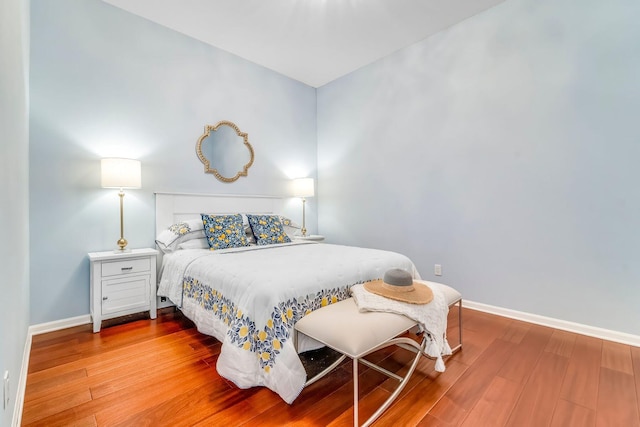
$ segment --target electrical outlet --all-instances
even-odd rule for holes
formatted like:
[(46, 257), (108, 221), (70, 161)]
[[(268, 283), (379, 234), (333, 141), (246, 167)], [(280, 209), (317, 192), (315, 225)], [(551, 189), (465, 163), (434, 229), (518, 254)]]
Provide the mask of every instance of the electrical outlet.
[(167, 300), (167, 298), (163, 296), (161, 297), (160, 298), (160, 302), (166, 302)]
[(9, 371), (5, 371), (3, 378), (3, 409), (6, 410), (9, 404), (10, 388)]
[(437, 276), (442, 276), (442, 266), (439, 264), (435, 264), (434, 267), (434, 274)]

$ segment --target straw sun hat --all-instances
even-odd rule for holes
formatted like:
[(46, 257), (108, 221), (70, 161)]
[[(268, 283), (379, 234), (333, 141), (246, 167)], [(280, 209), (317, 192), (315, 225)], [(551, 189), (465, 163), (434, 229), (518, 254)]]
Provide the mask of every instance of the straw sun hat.
[(374, 280), (364, 283), (364, 288), (368, 291), (381, 296), (404, 302), (415, 304), (426, 304), (432, 301), (433, 297), (433, 292), (429, 287), (421, 283), (413, 281), (411, 274), (404, 270), (398, 268), (394, 268), (385, 272), (383, 279)]

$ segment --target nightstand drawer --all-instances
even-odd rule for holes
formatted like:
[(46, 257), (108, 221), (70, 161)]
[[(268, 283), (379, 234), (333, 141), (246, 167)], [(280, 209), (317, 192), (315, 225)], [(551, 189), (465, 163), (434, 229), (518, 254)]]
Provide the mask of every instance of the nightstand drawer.
[(127, 260), (108, 262), (102, 263), (102, 277), (134, 273), (146, 272), (150, 271), (151, 265), (150, 259), (148, 258), (142, 258)]

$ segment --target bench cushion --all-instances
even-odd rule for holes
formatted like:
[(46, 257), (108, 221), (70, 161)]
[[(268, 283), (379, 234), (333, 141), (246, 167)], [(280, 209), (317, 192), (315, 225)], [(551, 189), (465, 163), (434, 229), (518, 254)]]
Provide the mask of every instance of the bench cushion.
[(420, 280), (415, 281), (427, 284), (431, 287), (440, 289), (444, 294), (447, 305), (450, 306), (455, 303), (459, 301), (462, 297), (461, 293), (456, 290), (450, 286), (435, 282)]
[(376, 347), (404, 332), (414, 326), (416, 322), (404, 316), (392, 313), (376, 312), (360, 312), (352, 297), (347, 299), (324, 307), (305, 316), (296, 323), (295, 329), (299, 332), (317, 340), (339, 352), (353, 358), (358, 358), (366, 354)]

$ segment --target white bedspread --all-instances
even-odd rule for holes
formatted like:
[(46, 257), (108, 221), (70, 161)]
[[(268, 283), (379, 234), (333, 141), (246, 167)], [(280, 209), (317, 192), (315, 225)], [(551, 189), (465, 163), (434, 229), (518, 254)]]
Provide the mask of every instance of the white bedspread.
[(200, 332), (214, 336), (223, 343), (217, 363), (218, 373), (242, 388), (265, 386), (276, 392), (288, 403), (292, 403), (304, 386), (306, 374), (290, 338), (295, 322), (309, 312), (322, 306), (348, 298), (350, 286), (382, 277), (387, 269), (397, 267), (412, 272), (415, 278), (420, 278), (412, 262), (406, 256), (392, 252), (336, 245), (305, 242), (216, 251), (200, 250), (183, 250), (164, 257), (158, 295), (170, 297), (195, 324)]

